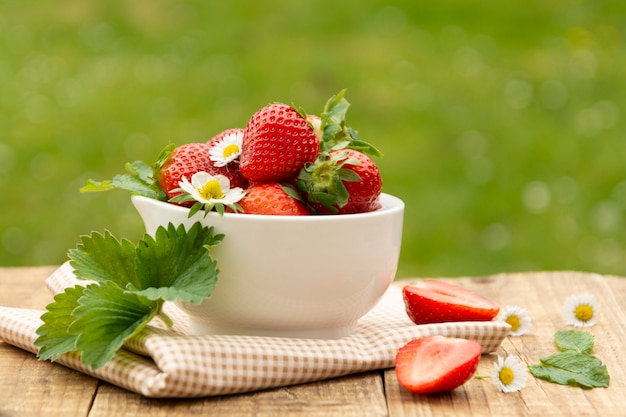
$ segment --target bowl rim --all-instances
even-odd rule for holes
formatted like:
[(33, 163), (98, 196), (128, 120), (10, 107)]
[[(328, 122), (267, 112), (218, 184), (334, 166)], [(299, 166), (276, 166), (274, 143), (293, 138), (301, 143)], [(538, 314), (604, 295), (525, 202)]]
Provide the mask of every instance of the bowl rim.
[[(232, 213), (227, 212), (223, 214), (224, 219), (238, 219), (250, 221), (257, 220), (261, 220), (271, 222), (327, 222), (363, 219), (371, 217), (379, 217), (403, 211), (405, 206), (404, 202), (399, 198), (390, 194), (385, 193), (381, 193), (380, 200), (382, 207), (374, 211), (361, 213), (353, 213), (336, 215), (332, 214), (304, 215), (305, 216), (291, 215), (275, 215)], [(139, 195), (132, 195), (130, 200), (144, 201), (149, 202), (164, 209), (169, 210), (175, 213), (184, 214), (186, 218), (191, 209), (163, 201)], [(191, 219), (200, 217), (208, 219), (217, 216), (222, 216), (218, 213), (213, 211), (205, 214), (201, 211), (192, 216)]]

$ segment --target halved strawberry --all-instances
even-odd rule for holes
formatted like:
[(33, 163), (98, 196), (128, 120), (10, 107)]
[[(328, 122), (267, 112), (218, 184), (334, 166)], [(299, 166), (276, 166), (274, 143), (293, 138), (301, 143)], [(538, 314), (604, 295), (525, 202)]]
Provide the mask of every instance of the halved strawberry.
[(414, 323), (419, 324), (461, 321), (491, 321), (498, 313), (500, 308), (492, 302), (473, 292), (448, 282), (436, 280), (424, 280), (411, 285), (403, 286), (403, 298), (408, 316)]
[(482, 351), (481, 345), (476, 341), (457, 338), (452, 338), (440, 336), (430, 336), (411, 341), (398, 350), (395, 360), (395, 371), (399, 384), (411, 392), (422, 394), (427, 394), (450, 391), (462, 385), (470, 379), (476, 371)]
[(244, 214), (284, 215), (308, 215), (309, 213), (304, 204), (296, 199), (284, 190), (281, 184), (273, 182), (267, 183), (258, 183), (249, 187), (246, 191), (246, 195), (238, 202)]
[(296, 175), (306, 162), (312, 162), (317, 156), (320, 150), (319, 140), (313, 128), (304, 115), (291, 106), (280, 103), (275, 103), (262, 108), (253, 115), (247, 124), (244, 135), (240, 160), (240, 170), (243, 176), (251, 182), (272, 182), (285, 180)]

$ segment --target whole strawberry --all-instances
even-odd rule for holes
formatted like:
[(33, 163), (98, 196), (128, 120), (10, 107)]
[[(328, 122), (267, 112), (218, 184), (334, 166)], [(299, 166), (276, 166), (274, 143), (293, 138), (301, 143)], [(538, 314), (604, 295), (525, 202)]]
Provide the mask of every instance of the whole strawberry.
[(253, 115), (247, 124), (243, 139), (242, 152), (240, 156), (240, 170), (243, 176), (251, 182), (276, 182), (296, 176), (305, 163), (314, 161), (320, 150), (320, 142), (313, 128), (309, 123), (304, 115), (291, 106), (280, 103), (275, 103), (262, 108)]
[(245, 197), (240, 200), (239, 204), (242, 209), (243, 213), (250, 214), (279, 215), (308, 215), (309, 213), (304, 204), (296, 199), (286, 191), (280, 183), (273, 182), (267, 183), (259, 183), (249, 187), (246, 191)]
[(382, 190), (382, 181), (380, 171), (371, 158), (359, 151), (351, 149), (344, 149), (330, 152), (321, 152), (316, 161), (311, 164), (307, 164), (299, 174), (296, 186), (306, 197), (310, 205), (319, 213), (330, 213), (343, 214), (369, 212), (380, 208), (379, 197)]
[[(197, 172), (203, 171), (211, 173), (213, 169), (213, 165), (209, 157), (209, 152), (210, 146), (205, 143), (191, 143), (181, 145), (162, 155), (157, 165), (156, 172), (156, 179), (158, 184), (166, 194), (169, 201), (181, 193), (181, 191), (175, 191), (180, 188), (179, 183), (184, 175), (188, 179)], [(190, 202), (179, 204), (189, 207), (194, 203)]]

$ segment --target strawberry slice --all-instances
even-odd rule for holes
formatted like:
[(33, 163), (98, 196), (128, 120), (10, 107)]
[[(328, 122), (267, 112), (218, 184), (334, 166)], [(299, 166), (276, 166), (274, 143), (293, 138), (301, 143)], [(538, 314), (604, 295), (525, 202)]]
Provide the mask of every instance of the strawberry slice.
[(403, 288), (403, 298), (408, 316), (415, 324), (421, 324), (461, 321), (490, 321), (499, 313), (499, 306), (473, 292), (451, 283), (435, 280), (424, 280), (412, 285), (408, 285)]
[(440, 336), (430, 336), (411, 341), (398, 350), (395, 360), (395, 370), (398, 381), (405, 389), (418, 394), (427, 394), (450, 391), (462, 385), (470, 379), (476, 371), (482, 351), (481, 345), (475, 341), (457, 338), (451, 338)]

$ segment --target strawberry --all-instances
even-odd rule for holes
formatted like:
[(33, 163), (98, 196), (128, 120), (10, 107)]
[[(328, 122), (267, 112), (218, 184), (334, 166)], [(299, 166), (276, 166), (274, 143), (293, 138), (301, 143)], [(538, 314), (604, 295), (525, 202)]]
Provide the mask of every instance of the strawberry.
[(359, 151), (351, 149), (344, 149), (328, 152), (321, 152), (314, 163), (305, 165), (299, 174), (296, 186), (306, 196), (309, 203), (318, 213), (333, 213), (342, 214), (368, 212), (380, 208), (379, 198), (382, 188), (382, 181), (380, 172), (375, 163), (366, 155)]
[[(225, 140), (230, 142), (234, 142), (234, 137), (238, 136), (243, 136), (244, 129), (240, 128), (230, 128), (219, 133), (206, 142), (209, 149), (209, 156), (212, 161), (212, 167), (208, 172), (213, 175), (221, 174), (229, 178), (231, 187), (239, 187), (245, 189), (248, 185), (248, 181), (241, 173), (239, 167), (239, 155), (241, 151), (238, 146), (233, 143), (225, 146), (221, 143)], [(234, 159), (227, 162), (223, 161), (221, 162), (213, 160), (213, 150), (220, 150), (216, 153), (223, 159), (231, 155)]]
[(252, 182), (278, 182), (296, 176), (305, 163), (314, 161), (320, 151), (320, 143), (312, 126), (307, 122), (306, 117), (291, 106), (280, 103), (275, 103), (262, 108), (253, 115), (247, 124), (244, 135), (240, 160), (240, 170), (243, 176)]
[[(177, 147), (170, 151), (165, 152), (157, 163), (156, 179), (158, 184), (161, 188), (166, 193), (168, 200), (173, 198), (182, 193), (181, 191), (176, 191), (179, 187), (179, 183), (184, 175), (188, 179), (197, 172), (202, 171), (211, 172), (213, 165), (209, 158), (209, 151), (210, 147), (205, 143), (189, 143)], [(188, 207), (193, 206), (193, 200), (185, 203), (175, 203)]]
[(456, 285), (447, 282), (435, 280), (424, 280), (412, 285), (403, 286), (403, 298), (408, 316), (414, 323), (419, 324), (461, 321), (490, 321), (499, 313), (499, 307), (490, 301), (473, 292)]
[(258, 183), (249, 187), (246, 191), (245, 197), (238, 202), (244, 213), (249, 214), (282, 215), (308, 215), (309, 213), (305, 205), (287, 192), (280, 183), (272, 182), (267, 183)]
[(405, 389), (418, 394), (427, 394), (451, 391), (467, 382), (476, 372), (482, 351), (481, 345), (476, 341), (457, 338), (452, 338), (440, 336), (430, 336), (411, 341), (398, 350), (395, 360), (395, 370), (398, 381)]

